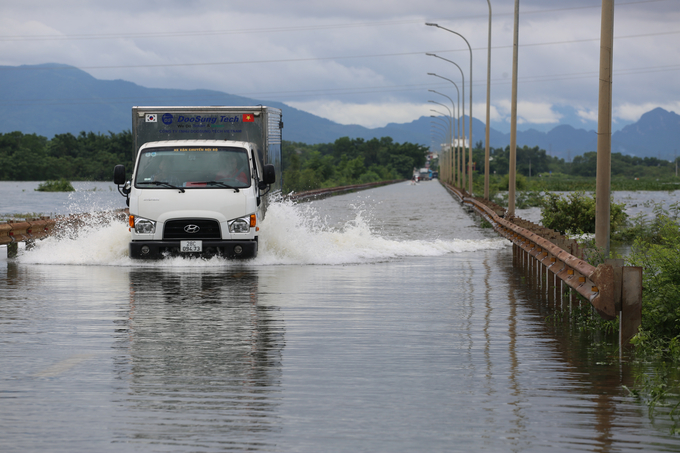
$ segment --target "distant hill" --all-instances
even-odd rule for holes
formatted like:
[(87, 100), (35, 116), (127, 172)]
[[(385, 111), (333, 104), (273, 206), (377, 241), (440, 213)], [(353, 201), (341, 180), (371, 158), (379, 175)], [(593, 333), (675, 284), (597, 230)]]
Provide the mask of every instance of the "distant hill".
[[(131, 129), (131, 107), (136, 105), (266, 105), (284, 109), (284, 139), (312, 144), (332, 142), (343, 136), (368, 139), (390, 135), (396, 142), (410, 142), (430, 146), (431, 117), (422, 117), (409, 123), (390, 123), (384, 127), (371, 129), (358, 125), (342, 125), (277, 102), (253, 99), (211, 90), (192, 90), (147, 88), (122, 80), (100, 80), (73, 66), (54, 64), (29, 66), (0, 66), (0, 84), (3, 88), (0, 98), (0, 133), (16, 131), (38, 134), (50, 138), (57, 134), (88, 132), (118, 132)], [(680, 115), (657, 108), (641, 116), (639, 121), (613, 134), (613, 152), (671, 159), (680, 142)], [(518, 146), (538, 146), (553, 155), (567, 159), (588, 151), (596, 151), (597, 136), (594, 130), (587, 131), (567, 125), (560, 125), (547, 132), (534, 130), (520, 131), (517, 135)], [(505, 134), (491, 128), (490, 143), (492, 147), (506, 147), (510, 141), (510, 134)], [(485, 124), (474, 118), (473, 125), (473, 143), (485, 141)]]
[(627, 126), (613, 134), (612, 143), (613, 151), (641, 156), (668, 158), (672, 159), (675, 152), (680, 150), (680, 116), (674, 112), (668, 112), (660, 107), (646, 113), (635, 123)]

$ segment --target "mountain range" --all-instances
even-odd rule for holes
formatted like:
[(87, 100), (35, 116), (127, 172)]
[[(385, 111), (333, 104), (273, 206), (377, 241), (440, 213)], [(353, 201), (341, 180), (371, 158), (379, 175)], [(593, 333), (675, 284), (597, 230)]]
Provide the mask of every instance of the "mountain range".
[[(359, 125), (342, 125), (281, 103), (253, 99), (205, 89), (193, 90), (148, 88), (123, 80), (100, 80), (73, 66), (53, 64), (18, 66), (0, 66), (0, 84), (3, 88), (0, 98), (0, 134), (16, 131), (41, 135), (50, 138), (57, 134), (87, 132), (104, 133), (131, 130), (131, 107), (135, 105), (266, 105), (283, 109), (284, 127), (283, 136), (285, 140), (311, 144), (332, 142), (343, 136), (367, 139), (389, 136), (396, 142), (410, 142), (428, 146), (432, 145), (430, 133), (432, 121), (431, 117), (421, 117), (409, 123), (390, 123), (383, 127), (370, 129)], [(680, 143), (680, 115), (658, 107), (644, 114), (637, 122), (629, 124), (612, 135), (612, 151), (643, 157), (658, 157), (672, 161)], [(563, 123), (546, 132), (531, 129), (517, 132), (517, 146), (541, 147), (551, 155), (569, 160), (577, 155), (596, 150), (597, 135), (594, 130), (578, 129)], [(510, 145), (510, 134), (490, 128), (490, 145), (495, 148)], [(485, 123), (473, 118), (473, 144), (485, 140)]]

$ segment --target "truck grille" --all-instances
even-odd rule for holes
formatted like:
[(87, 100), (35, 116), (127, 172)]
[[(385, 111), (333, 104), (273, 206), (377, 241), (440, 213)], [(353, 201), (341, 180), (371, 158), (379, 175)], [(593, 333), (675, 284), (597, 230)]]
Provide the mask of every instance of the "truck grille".
[(220, 225), (217, 221), (206, 219), (182, 219), (180, 220), (170, 220), (165, 223), (163, 235), (163, 239), (167, 240), (188, 239), (221, 239)]

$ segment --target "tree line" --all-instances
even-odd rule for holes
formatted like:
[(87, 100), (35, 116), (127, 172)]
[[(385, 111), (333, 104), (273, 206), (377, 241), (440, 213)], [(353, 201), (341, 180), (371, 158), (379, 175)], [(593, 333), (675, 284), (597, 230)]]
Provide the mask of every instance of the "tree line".
[(425, 165), (429, 149), (424, 146), (407, 142), (400, 144), (395, 142), (389, 137), (367, 139), (343, 137), (338, 139), (333, 143), (311, 145), (293, 142), (284, 142), (282, 151), (284, 174), (283, 172), (284, 191), (302, 191), (328, 187), (332, 187), (397, 179), (408, 179), (412, 177), (414, 168), (420, 168)]
[[(561, 158), (548, 155), (546, 151), (537, 147), (522, 146), (516, 148), (516, 173), (529, 177), (551, 174), (561, 174), (585, 177), (596, 177), (597, 152), (587, 152), (582, 155), (575, 156), (571, 163)], [(611, 156), (611, 168), (612, 176), (635, 177), (668, 177), (675, 174), (675, 162), (649, 157), (637, 157), (614, 152)], [(500, 175), (508, 174), (510, 147), (502, 148), (490, 148), (490, 173)], [(473, 149), (474, 172), (480, 174), (484, 174), (484, 158), (485, 150), (482, 142), (480, 140)]]
[[(295, 191), (411, 177), (414, 168), (425, 166), (428, 148), (418, 144), (394, 142), (390, 137), (366, 139), (343, 137), (332, 143), (310, 145), (302, 143), (284, 141), (282, 147), (284, 190)], [(70, 133), (55, 135), (51, 140), (39, 135), (16, 132), (0, 134), (0, 180), (30, 180), (39, 181), (60, 179), (106, 181), (111, 180), (113, 167), (120, 163), (129, 165), (132, 158), (132, 135), (129, 130), (118, 133), (110, 132), (106, 134), (80, 132), (77, 136)], [(549, 155), (542, 148), (525, 146), (517, 149), (517, 173), (529, 177), (553, 173), (587, 177), (594, 177), (596, 172), (596, 152), (589, 152), (575, 157), (572, 162)], [(674, 174), (675, 163), (651, 157), (643, 158), (612, 153), (612, 175), (631, 177), (666, 177)], [(509, 148), (491, 148), (490, 174), (503, 175), (508, 173)], [(476, 174), (483, 175), (484, 149), (480, 140), (472, 150)], [(432, 163), (433, 170), (438, 170), (436, 158)]]
[[(408, 143), (397, 144), (389, 137), (369, 140), (344, 138), (337, 139), (334, 143), (312, 145), (284, 141), (282, 147), (284, 190), (295, 191), (411, 177), (414, 167), (422, 167), (425, 163), (428, 150), (425, 146)], [(12, 180), (35, 181), (66, 179), (72, 181), (79, 180), (108, 181), (112, 179), (113, 166), (123, 163), (131, 172), (132, 148), (132, 135), (130, 130), (118, 133), (99, 134), (82, 132), (77, 136), (70, 133), (56, 135), (51, 140), (38, 135), (15, 132), (0, 134), (0, 180)]]
[(65, 179), (72, 180), (108, 181), (112, 179), (113, 167), (117, 164), (130, 162), (132, 154), (132, 135), (130, 131), (118, 133), (109, 132), (108, 135), (81, 132), (77, 137), (70, 133), (56, 135), (50, 140), (42, 136), (17, 132), (0, 134), (0, 180), (40, 181)]

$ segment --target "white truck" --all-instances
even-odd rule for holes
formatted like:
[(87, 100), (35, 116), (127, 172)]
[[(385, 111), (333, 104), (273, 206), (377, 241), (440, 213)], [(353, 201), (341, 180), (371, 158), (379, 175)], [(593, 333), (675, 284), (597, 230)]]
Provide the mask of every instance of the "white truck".
[(267, 195), (281, 190), (281, 131), (283, 127), (281, 110), (265, 106), (247, 107), (132, 107), (132, 131), (134, 154), (134, 168), (131, 180), (126, 181), (124, 165), (114, 167), (114, 183), (127, 199), (131, 237), (129, 248), (131, 258), (158, 259), (170, 256), (190, 256), (236, 258), (251, 258), (257, 256), (259, 229), (267, 204)]

